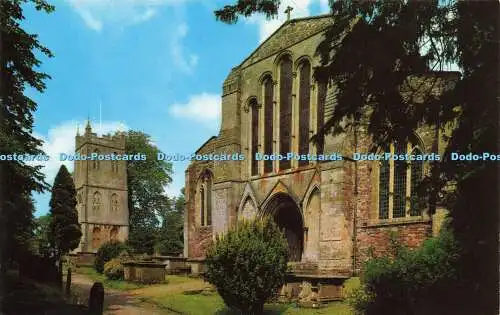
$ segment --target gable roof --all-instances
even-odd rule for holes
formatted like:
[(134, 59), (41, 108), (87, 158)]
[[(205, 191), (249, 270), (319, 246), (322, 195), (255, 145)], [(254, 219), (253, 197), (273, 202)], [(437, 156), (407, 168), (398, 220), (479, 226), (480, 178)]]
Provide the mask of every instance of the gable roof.
[(292, 46), (306, 39), (323, 31), (333, 23), (333, 15), (327, 14), (323, 15), (309, 17), (292, 19), (284, 23), (263, 42), (236, 68), (244, 68), (252, 64), (275, 54), (280, 51)]

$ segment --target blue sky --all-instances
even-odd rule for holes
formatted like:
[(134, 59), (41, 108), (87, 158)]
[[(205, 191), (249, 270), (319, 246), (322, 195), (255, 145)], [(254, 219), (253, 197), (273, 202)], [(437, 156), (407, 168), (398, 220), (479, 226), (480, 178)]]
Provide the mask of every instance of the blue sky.
[[(287, 18), (283, 11), (287, 5), (293, 6), (292, 17), (302, 17), (327, 12), (327, 0), (284, 0), (278, 19), (268, 21), (262, 15), (240, 20), (235, 26), (216, 22), (213, 11), (232, 1), (188, 0), (51, 0), (57, 10), (50, 15), (39, 13), (27, 5), (23, 25), (28, 32), (39, 34), (40, 41), (56, 55), (51, 59), (42, 58), (43, 64), (40, 70), (51, 75), (45, 94), (30, 93), (39, 106), (35, 114), (35, 135), (44, 140), (43, 150), (52, 158), (43, 168), (48, 183), (52, 184), (60, 164), (59, 153), (73, 153), (77, 124), (82, 131), (86, 118), (90, 117), (95, 131), (99, 133), (115, 132), (118, 128), (140, 130), (150, 135), (157, 146), (165, 153), (192, 153), (212, 135), (217, 135), (220, 122), (220, 95), (223, 81), (232, 67), (236, 66), (247, 56)], [(173, 183), (165, 188), (168, 195), (176, 195), (184, 185), (184, 174), (187, 162), (175, 162), (174, 167)], [(47, 213), (50, 193), (35, 196), (37, 216)], [(73, 164), (65, 161), (66, 166), (72, 171)]]

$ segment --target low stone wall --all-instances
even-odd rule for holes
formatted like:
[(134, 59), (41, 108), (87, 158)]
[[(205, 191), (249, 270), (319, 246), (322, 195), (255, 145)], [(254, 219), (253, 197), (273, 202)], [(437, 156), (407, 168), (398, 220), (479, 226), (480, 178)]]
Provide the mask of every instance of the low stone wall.
[(73, 254), (69, 254), (68, 256), (72, 264), (78, 267), (82, 266), (89, 267), (95, 266), (94, 265), (96, 254), (94, 253), (86, 253), (82, 252), (82, 253)]
[(166, 271), (164, 263), (152, 262), (123, 262), (124, 270), (124, 279), (127, 281), (137, 282), (144, 283), (157, 283), (165, 281)]
[(205, 271), (205, 263), (204, 265), (205, 260), (203, 259), (187, 259), (186, 262), (187, 265), (191, 267), (191, 275), (196, 276), (198, 276), (202, 275)]
[(191, 273), (191, 269), (189, 265), (187, 263), (187, 259), (182, 257), (176, 256), (155, 256), (151, 258), (153, 261), (160, 262), (165, 264), (166, 273), (169, 274), (176, 274), (174, 275), (183, 274), (189, 274)]
[(343, 283), (350, 277), (341, 275), (335, 276), (323, 276), (314, 274), (308, 275), (291, 273), (286, 276), (286, 284), (281, 288), (279, 300), (283, 302), (298, 302), (303, 305), (308, 306), (313, 306), (321, 304), (319, 303), (338, 300), (342, 300), (344, 298), (343, 293)]

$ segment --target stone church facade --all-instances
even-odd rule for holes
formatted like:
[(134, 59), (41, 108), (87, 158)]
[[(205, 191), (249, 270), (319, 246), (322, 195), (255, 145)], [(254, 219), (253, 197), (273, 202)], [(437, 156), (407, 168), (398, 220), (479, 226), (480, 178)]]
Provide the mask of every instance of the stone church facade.
[[(373, 144), (360, 126), (359, 131), (337, 136), (327, 135), (322, 145), (308, 141), (332, 114), (335, 104), (335, 87), (315, 82), (312, 69), (320, 63), (315, 53), (326, 28), (333, 22), (329, 15), (287, 21), (238, 66), (234, 68), (224, 82), (222, 98), (222, 120), (219, 134), (209, 139), (198, 149), (197, 154), (222, 154), (243, 153), (246, 158), (241, 161), (193, 161), (186, 171), (184, 256), (194, 260), (203, 260), (207, 246), (216, 235), (235, 227), (239, 219), (271, 216), (284, 231), (288, 242), (294, 272), (308, 278), (339, 278), (352, 276), (366, 259), (368, 251), (383, 255), (388, 249), (390, 232), (394, 231), (409, 246), (417, 246), (439, 229), (439, 220), (428, 216), (416, 197), (416, 186), (429, 171), (430, 163), (419, 161), (353, 161), (353, 152), (368, 152)], [(418, 143), (389, 144), (379, 152), (425, 154), (442, 153), (439, 130), (423, 127), (418, 132)], [(338, 154), (344, 156), (343, 160), (323, 161), (258, 161), (252, 158), (256, 153), (271, 154), (288, 152), (303, 154)], [(435, 93), (448, 87), (447, 83), (456, 73), (433, 73), (439, 78)]]
[[(113, 240), (124, 241), (128, 239), (129, 223), (127, 179), (126, 161), (88, 159), (86, 160), (75, 160), (74, 169), (74, 181), (77, 194), (77, 208), (79, 221), (82, 231), (82, 236), (79, 246), (73, 253), (95, 253), (102, 244)], [(125, 135), (120, 133), (116, 135), (99, 137), (93, 132), (88, 122), (84, 134), (77, 134), (76, 138), (75, 155), (86, 156), (107, 154), (123, 155), (125, 151)]]

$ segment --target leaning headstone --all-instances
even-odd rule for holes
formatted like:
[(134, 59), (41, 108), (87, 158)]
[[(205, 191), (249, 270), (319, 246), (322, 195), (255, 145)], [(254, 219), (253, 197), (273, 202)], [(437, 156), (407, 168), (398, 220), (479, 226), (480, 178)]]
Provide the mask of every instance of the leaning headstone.
[(104, 295), (104, 288), (101, 282), (95, 282), (90, 291), (89, 304), (89, 310), (90, 314), (95, 315), (102, 315), (103, 313)]

